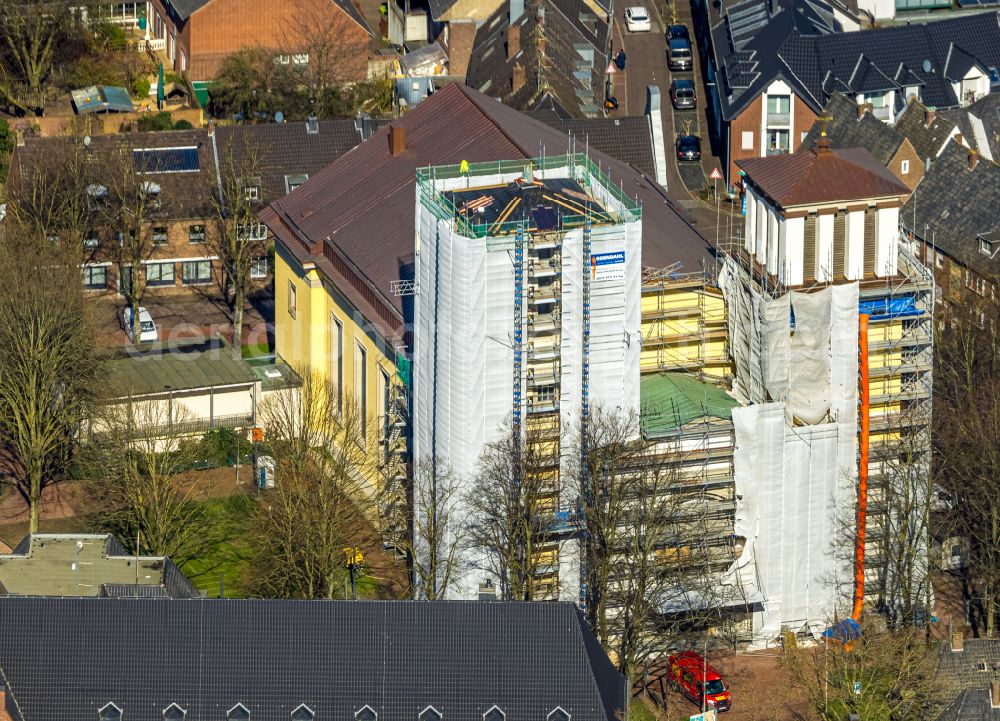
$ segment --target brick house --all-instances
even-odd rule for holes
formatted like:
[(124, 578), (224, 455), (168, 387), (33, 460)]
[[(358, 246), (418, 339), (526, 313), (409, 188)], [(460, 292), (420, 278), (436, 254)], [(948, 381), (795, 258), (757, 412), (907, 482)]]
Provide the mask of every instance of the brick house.
[(858, 31), (829, 3), (800, 0), (777, 1), (747, 0), (727, 6), (724, 16), (710, 31), (711, 46), (706, 62), (712, 132), (719, 144), (729, 183), (736, 183), (736, 160), (795, 152), (833, 94), (841, 93), (879, 119), (892, 125), (914, 98), (939, 109), (967, 106), (990, 93), (1000, 62), (1000, 26), (996, 13), (960, 16), (924, 24), (917, 23)]
[(996, 301), (1000, 290), (1000, 166), (979, 157), (978, 153), (952, 140), (937, 157), (900, 212), (900, 222), (905, 236), (914, 246), (915, 253), (935, 275), (937, 303), (949, 305), (982, 299)]
[(154, 43), (161, 44), (175, 72), (186, 73), (191, 80), (207, 80), (214, 77), (225, 57), (245, 47), (273, 48), (276, 53), (293, 53), (278, 56), (294, 63), (308, 64), (308, 38), (302, 32), (307, 26), (342, 40), (342, 52), (338, 52), (337, 63), (342, 81), (363, 80), (367, 74), (367, 50), (372, 33), (358, 7), (350, 0), (185, 0), (149, 0), (148, 12), (149, 32)]
[[(151, 194), (148, 228), (154, 251), (143, 264), (148, 294), (163, 296), (190, 294), (216, 295), (222, 280), (219, 258), (213, 251), (212, 234), (217, 231), (218, 195), (227, 168), (256, 168), (254, 176), (244, 179), (246, 192), (259, 207), (294, 190), (316, 172), (357, 145), (374, 131), (377, 124), (366, 118), (226, 127), (91, 137), (86, 153), (93, 155), (96, 169), (102, 167), (101, 158), (123, 150), (132, 153), (138, 168), (140, 164)], [(88, 203), (95, 204), (94, 227), (85, 232), (82, 270), (84, 287), (93, 296), (118, 294), (121, 288), (114, 258), (114, 240), (100, 225), (97, 206), (108, 191), (99, 175), (88, 179)], [(21, 187), (26, 187), (39, 158), (74, 139), (62, 137), (28, 137), (14, 149), (9, 189), (14, 203)], [(270, 282), (269, 248), (271, 239), (264, 224), (254, 223), (246, 229), (246, 239), (259, 244), (259, 255), (250, 274), (263, 286)]]

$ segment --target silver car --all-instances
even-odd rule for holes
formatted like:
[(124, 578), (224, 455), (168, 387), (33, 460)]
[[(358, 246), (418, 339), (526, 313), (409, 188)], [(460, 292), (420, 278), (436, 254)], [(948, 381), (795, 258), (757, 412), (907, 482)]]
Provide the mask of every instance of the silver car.
[(697, 103), (695, 90), (693, 82), (689, 79), (676, 79), (671, 82), (670, 95), (672, 104), (675, 109), (694, 109)]

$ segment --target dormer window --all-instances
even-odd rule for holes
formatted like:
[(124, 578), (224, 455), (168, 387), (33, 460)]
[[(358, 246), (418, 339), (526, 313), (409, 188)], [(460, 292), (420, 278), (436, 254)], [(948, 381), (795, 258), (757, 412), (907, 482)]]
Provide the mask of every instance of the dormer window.
[(260, 199), (260, 178), (252, 178), (244, 182), (242, 192), (244, 200), (248, 202), (258, 202)]
[(980, 237), (979, 240), (979, 252), (990, 257), (992, 257), (996, 247), (996, 242)]
[(226, 712), (226, 717), (227, 721), (250, 721), (250, 712), (243, 704), (238, 703)]
[(152, 209), (156, 209), (160, 208), (160, 202), (161, 188), (158, 184), (151, 181), (143, 181), (140, 186), (141, 191), (147, 208)]
[(114, 703), (109, 702), (98, 710), (98, 721), (122, 721), (123, 717), (123, 710)]
[(428, 706), (422, 711), (420, 713), (418, 717), (419, 721), (441, 721), (443, 715), (439, 711), (432, 706)]
[(292, 711), (290, 717), (291, 721), (312, 721), (316, 715), (306, 704), (301, 704)]
[(164, 721), (184, 721), (187, 712), (176, 703), (172, 703), (162, 711)]
[(377, 721), (377, 714), (370, 706), (366, 705), (354, 713), (355, 721)]
[(87, 191), (88, 212), (96, 212), (107, 205), (108, 191), (106, 186), (95, 184), (87, 185), (86, 193)]
[(571, 715), (561, 707), (559, 705), (547, 715), (546, 721), (570, 721)]
[(505, 721), (505, 714), (498, 706), (494, 705), (487, 712), (483, 714), (483, 721)]

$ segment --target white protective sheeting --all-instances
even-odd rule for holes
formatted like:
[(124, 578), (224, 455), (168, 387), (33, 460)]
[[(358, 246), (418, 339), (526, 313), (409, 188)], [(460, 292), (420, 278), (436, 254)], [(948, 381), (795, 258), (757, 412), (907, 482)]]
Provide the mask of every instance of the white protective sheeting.
[(790, 346), (790, 296), (786, 294), (774, 299), (762, 299), (762, 329), (764, 341), (764, 351), (763, 358), (765, 388), (771, 400), (786, 400), (789, 390)]
[(837, 460), (841, 483), (845, 489), (853, 489), (857, 476), (857, 417), (859, 364), (858, 359), (858, 343), (859, 337), (858, 314), (859, 288), (857, 283), (832, 286), (831, 331), (831, 375), (830, 380), (831, 414), (840, 427)]
[(719, 276), (719, 285), (726, 301), (729, 344), (735, 370), (733, 385), (734, 396), (746, 402), (757, 403), (765, 401), (761, 361), (760, 296), (752, 290), (748, 276), (731, 258), (725, 257)]
[(812, 293), (791, 292), (792, 304), (795, 315), (795, 332), (790, 341), (790, 362), (788, 368), (789, 389), (788, 410), (792, 416), (807, 424), (819, 423), (825, 418), (830, 407), (829, 379), (830, 375), (830, 309), (831, 289), (827, 287), (820, 291)]
[(838, 425), (831, 423), (796, 428), (786, 424), (784, 404), (772, 403), (734, 409), (733, 415), (736, 434), (735, 469), (737, 492), (743, 496), (737, 511), (737, 534), (753, 533), (734, 569), (744, 589), (755, 584), (749, 569), (751, 556), (756, 565), (756, 583), (764, 604), (754, 621), (756, 642), (761, 645), (777, 637), (784, 625), (796, 631), (830, 621), (841, 599), (841, 585), (851, 572), (835, 554), (839, 506), (846, 502), (838, 488), (836, 464)]

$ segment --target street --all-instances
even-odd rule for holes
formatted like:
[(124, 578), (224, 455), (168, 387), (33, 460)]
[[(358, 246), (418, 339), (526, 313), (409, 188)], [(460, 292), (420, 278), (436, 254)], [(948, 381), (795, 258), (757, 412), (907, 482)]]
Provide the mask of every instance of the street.
[[(613, 36), (613, 54), (624, 46), (627, 60), (625, 71), (612, 75), (613, 90), (621, 104), (619, 113), (623, 115), (638, 115), (646, 112), (647, 86), (654, 85), (660, 89), (664, 140), (667, 159), (667, 193), (692, 214), (701, 233), (709, 238), (714, 237), (718, 213), (723, 229), (731, 224), (725, 205), (717, 209), (711, 196), (712, 182), (708, 179), (713, 168), (721, 168), (721, 161), (713, 155), (708, 136), (701, 68), (690, 4), (682, 0), (674, 6), (675, 18), (664, 14), (663, 4), (655, 0), (630, 0), (626, 5), (617, 6)], [(690, 32), (693, 49), (693, 71), (673, 73), (668, 69), (666, 31), (670, 24), (686, 24)], [(693, 110), (674, 110), (670, 101), (670, 83), (675, 76), (693, 80), (698, 100), (697, 108)], [(678, 134), (694, 134), (701, 138), (702, 162), (677, 162), (673, 144)], [(626, 6), (632, 4), (645, 6), (649, 13), (652, 27), (650, 32), (630, 33), (626, 31), (622, 15)], [(717, 190), (724, 200), (726, 191), (720, 184)]]

